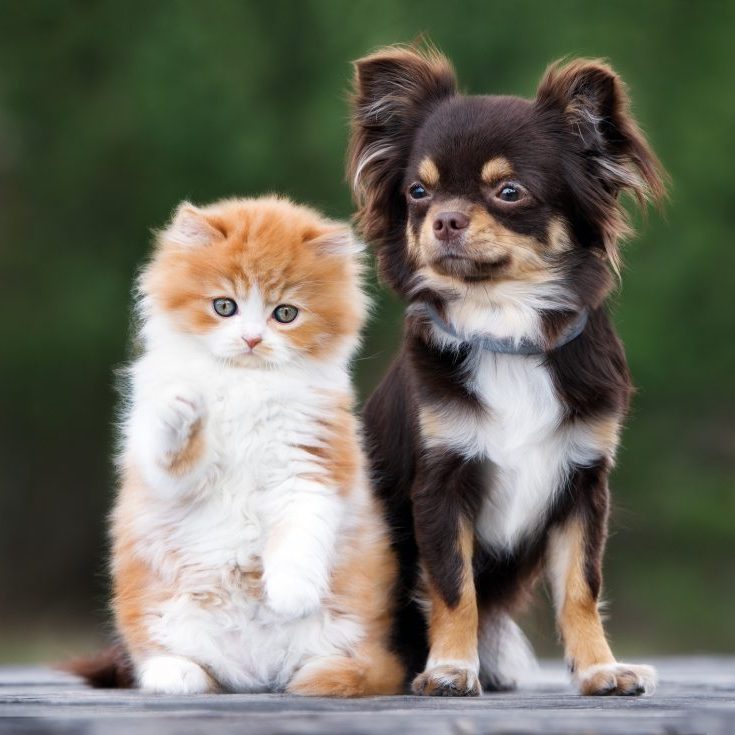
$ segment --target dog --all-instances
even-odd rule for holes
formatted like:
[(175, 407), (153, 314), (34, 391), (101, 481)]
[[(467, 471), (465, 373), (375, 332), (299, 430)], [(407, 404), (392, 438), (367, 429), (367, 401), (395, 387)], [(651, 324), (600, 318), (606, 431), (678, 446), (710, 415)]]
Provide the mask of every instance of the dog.
[(665, 198), (665, 173), (631, 114), (625, 85), (603, 61), (581, 59), (548, 67), (533, 98), (460, 95), (451, 63), (434, 48), (388, 47), (356, 61), (347, 170), (357, 204), (356, 223), (364, 238), (375, 247), (381, 277), (407, 302), (404, 337), (398, 357), (364, 408), (365, 433), (376, 490), (389, 522), (401, 567), (394, 640), (414, 673), (412, 692), (422, 695), (471, 696), (515, 685), (513, 666), (528, 657), (527, 643), (512, 617), (536, 579), (544, 573), (549, 581), (568, 667), (582, 695), (636, 695), (654, 690), (656, 673), (651, 667), (618, 663), (607, 642), (599, 611), (609, 501), (608, 481), (632, 389), (624, 352), (605, 305), (620, 275), (620, 240), (631, 233), (620, 198), (627, 193), (641, 206)]

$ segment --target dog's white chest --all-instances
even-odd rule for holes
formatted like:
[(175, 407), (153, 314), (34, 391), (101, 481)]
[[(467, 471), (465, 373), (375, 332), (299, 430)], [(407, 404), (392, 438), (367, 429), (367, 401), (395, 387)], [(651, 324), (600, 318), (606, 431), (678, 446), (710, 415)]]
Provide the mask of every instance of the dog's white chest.
[(477, 423), (477, 447), (480, 455), (489, 460), (486, 481), (486, 492), (476, 526), (479, 537), (490, 545), (510, 549), (542, 521), (570, 466), (569, 433), (562, 425), (563, 407), (554, 388), (551, 374), (538, 357), (484, 353), (480, 359), (473, 386), (485, 409), (485, 417)]

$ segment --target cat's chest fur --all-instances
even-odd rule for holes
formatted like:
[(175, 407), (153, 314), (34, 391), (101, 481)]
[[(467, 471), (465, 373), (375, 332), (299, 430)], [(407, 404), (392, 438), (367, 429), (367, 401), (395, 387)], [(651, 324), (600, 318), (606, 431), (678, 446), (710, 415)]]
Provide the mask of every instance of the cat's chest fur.
[(289, 441), (287, 436), (297, 419), (298, 411), (288, 407), (288, 398), (268, 376), (252, 375), (239, 376), (236, 382), (217, 375), (201, 388), (206, 398), (207, 412), (204, 429), (211, 460), (208, 473), (201, 483), (197, 496), (179, 527), (179, 554), (190, 558), (192, 564), (207, 566), (214, 570), (224, 568), (247, 569), (256, 568), (279, 504), (287, 501), (287, 491), (277, 483), (275, 474), (288, 468)]
[(315, 415), (319, 410), (318, 401), (313, 398), (314, 386), (306, 383), (294, 387), (294, 381), (262, 371), (249, 371), (234, 381), (222, 376), (206, 387), (208, 411), (208, 435), (215, 458), (214, 464), (220, 475), (216, 480), (222, 492), (231, 492), (243, 497), (278, 486), (277, 472), (288, 467), (296, 432), (301, 432), (308, 436), (316, 433)]
[[(318, 437), (331, 405), (323, 396), (345, 389), (347, 376), (326, 367), (310, 371), (229, 370), (191, 360), (170, 379), (200, 393), (205, 410), (202, 427), (207, 445), (209, 471), (197, 486), (179, 498), (148, 496), (144, 511), (135, 515), (138, 537), (147, 540), (137, 549), (175, 593), (161, 605), (150, 623), (150, 635), (167, 649), (184, 651), (194, 659), (207, 661), (218, 671), (221, 682), (238, 690), (260, 691), (282, 688), (306, 656), (333, 654), (333, 637), (356, 638), (360, 631), (353, 622), (333, 622), (325, 609), (303, 618), (283, 623), (265, 604), (263, 582), (263, 553), (298, 486), (299, 475), (310, 468), (303, 466), (304, 452), (298, 447)], [(189, 630), (205, 629), (202, 640), (193, 639)], [(150, 371), (155, 375), (157, 366), (150, 360)]]
[(150, 531), (151, 542), (161, 544), (174, 553), (181, 570), (198, 570), (191, 580), (205, 584), (208, 576), (215, 577), (227, 587), (229, 577), (223, 571), (250, 573), (257, 570), (264, 545), (293, 493), (304, 455), (300, 447), (319, 440), (320, 422), (330, 417), (323, 397), (328, 388), (342, 387), (340, 378), (324, 373), (215, 368), (193, 361), (175, 378), (204, 397), (205, 414), (202, 425), (208, 456), (208, 470), (195, 489), (177, 502), (164, 502), (155, 507), (156, 524), (164, 533)]

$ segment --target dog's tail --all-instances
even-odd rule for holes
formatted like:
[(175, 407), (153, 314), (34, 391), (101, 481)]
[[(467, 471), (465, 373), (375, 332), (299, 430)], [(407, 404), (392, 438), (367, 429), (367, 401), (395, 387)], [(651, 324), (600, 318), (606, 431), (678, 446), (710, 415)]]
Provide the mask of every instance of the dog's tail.
[(91, 686), (95, 688), (130, 688), (135, 685), (133, 667), (132, 662), (124, 646), (118, 643), (89, 656), (76, 658), (58, 665), (58, 669), (81, 677)]
[(498, 611), (481, 625), (479, 645), (481, 680), (484, 688), (489, 691), (515, 690), (519, 680), (530, 678), (539, 668), (531, 645), (520, 628), (506, 612)]

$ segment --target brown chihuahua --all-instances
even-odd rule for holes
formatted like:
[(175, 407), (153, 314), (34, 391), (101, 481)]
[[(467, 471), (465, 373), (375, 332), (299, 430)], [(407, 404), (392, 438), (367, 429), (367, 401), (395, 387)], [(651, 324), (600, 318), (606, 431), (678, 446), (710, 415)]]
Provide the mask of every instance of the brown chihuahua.
[(598, 608), (608, 513), (608, 480), (632, 389), (623, 348), (613, 328), (605, 303), (620, 271), (619, 242), (629, 231), (619, 198), (628, 192), (640, 203), (664, 198), (663, 171), (631, 115), (624, 85), (612, 69), (599, 61), (578, 60), (548, 68), (534, 98), (459, 95), (451, 64), (438, 52), (392, 46), (357, 61), (348, 170), (359, 208), (357, 220), (364, 237), (375, 246), (383, 278), (408, 302), (402, 352), (365, 408), (367, 442), (378, 496), (383, 505), (401, 565), (394, 639), (414, 674), (415, 694), (464, 696), (514, 686), (513, 669), (528, 653), (527, 644), (511, 617), (533, 582), (544, 570), (550, 581), (569, 668), (583, 694), (639, 694), (653, 690), (656, 675), (651, 667), (617, 663), (607, 643)]

